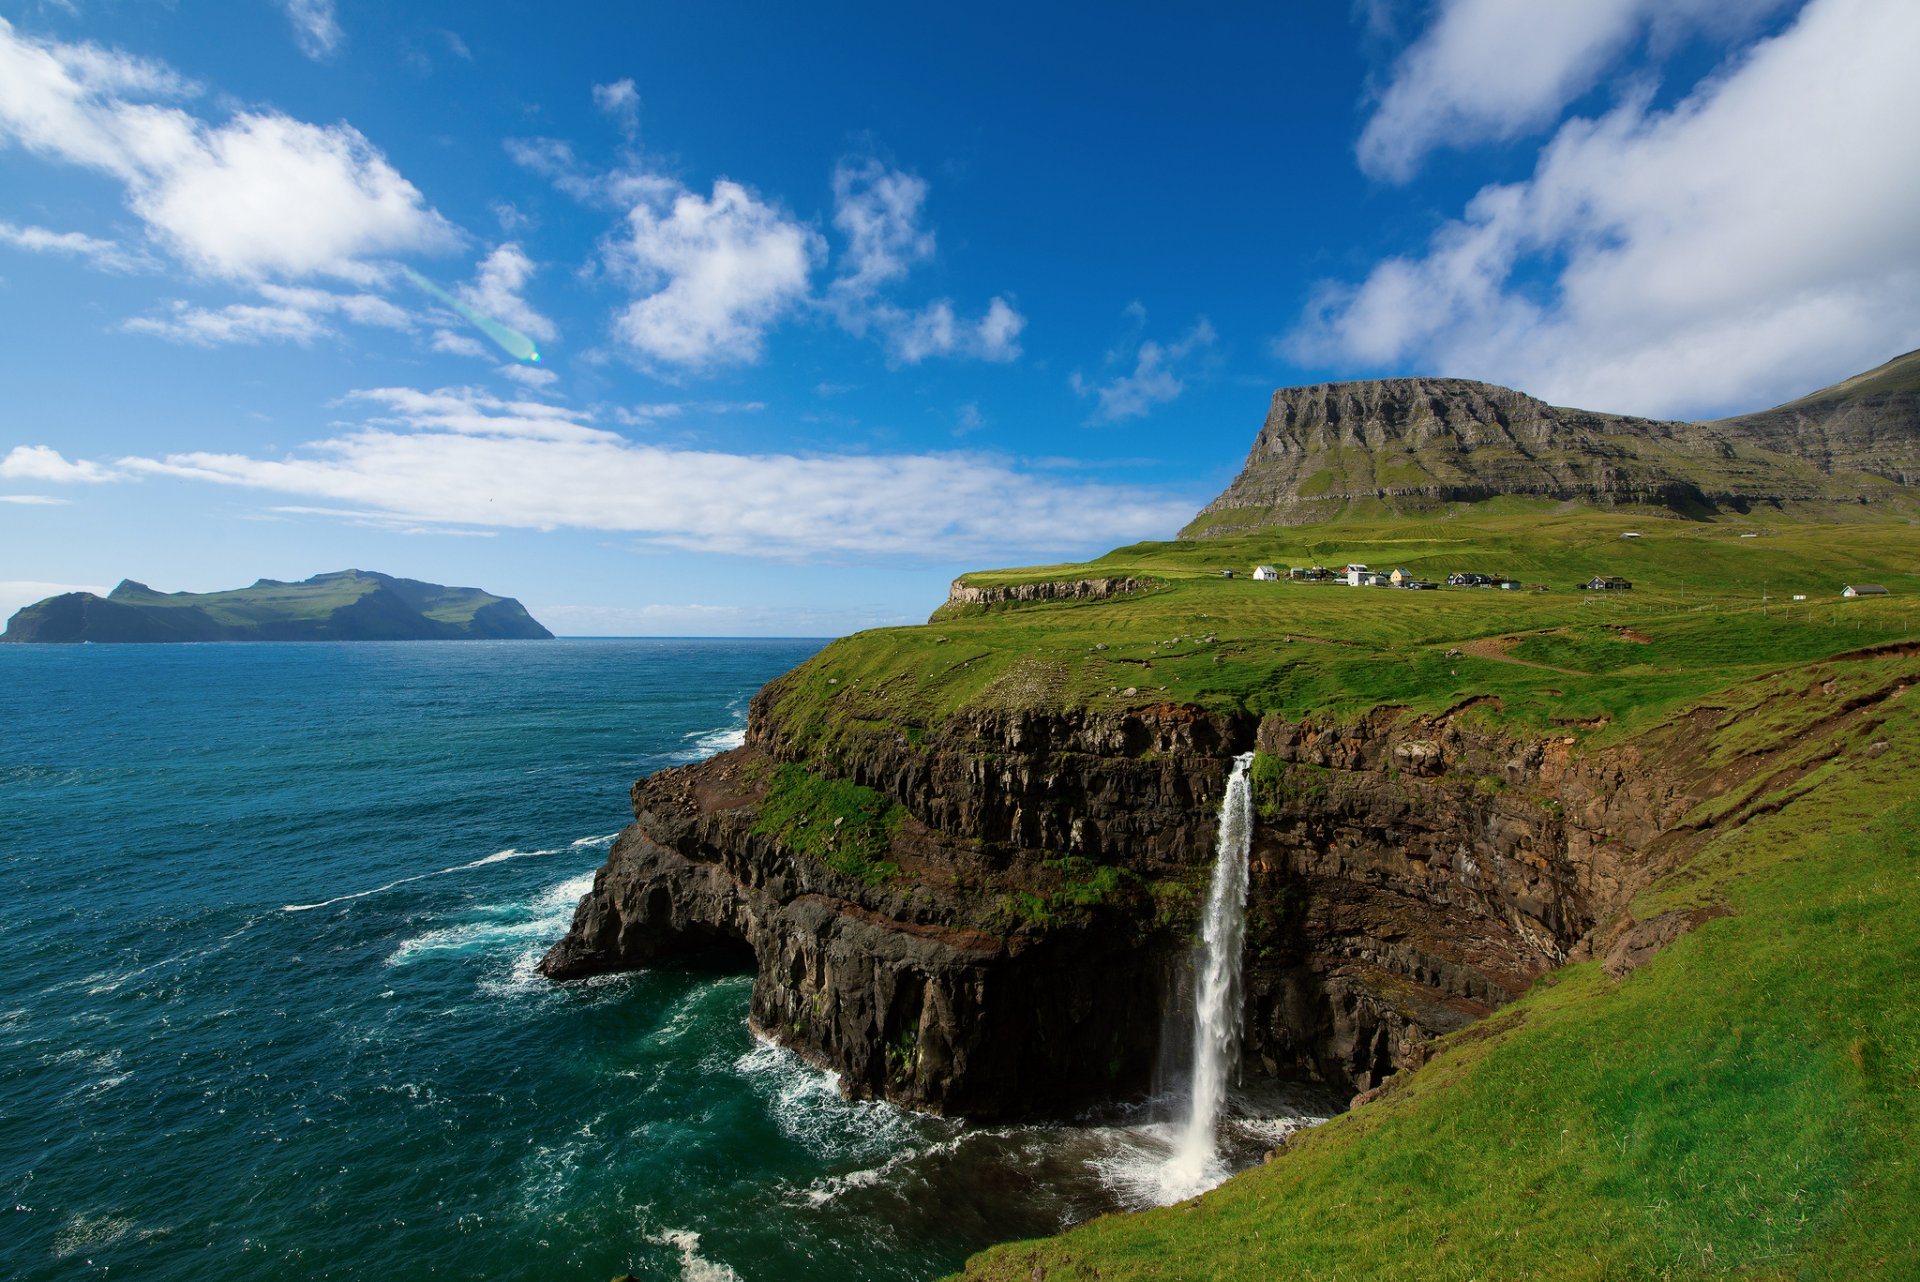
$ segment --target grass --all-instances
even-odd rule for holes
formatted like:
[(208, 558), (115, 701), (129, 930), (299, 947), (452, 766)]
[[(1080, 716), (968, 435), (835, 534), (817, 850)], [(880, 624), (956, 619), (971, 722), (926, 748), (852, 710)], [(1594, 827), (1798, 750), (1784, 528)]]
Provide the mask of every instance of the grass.
[(777, 768), (759, 810), (753, 832), (773, 837), (792, 852), (872, 885), (883, 884), (900, 873), (897, 865), (884, 859), (907, 811), (878, 791), (843, 780), (818, 776), (791, 762)]
[[(952, 719), (1006, 709), (1125, 711), (1162, 703), (1335, 723), (1382, 707), (1474, 717), (1514, 734), (1573, 738), (1583, 749), (1640, 738), (1710, 773), (1766, 748), (1770, 763), (1685, 818), (1703, 834), (1688, 863), (1638, 896), (1636, 917), (1724, 903), (1734, 915), (1708, 921), (1621, 982), (1590, 962), (1551, 973), (1520, 1001), (1444, 1041), (1439, 1055), (1380, 1099), (1298, 1138), (1284, 1155), (1190, 1204), (1094, 1221), (1055, 1239), (996, 1247), (970, 1261), (967, 1278), (1438, 1280), (1920, 1276), (1920, 1009), (1913, 978), (1920, 969), (1920, 710), (1903, 690), (1881, 701), (1867, 722), (1835, 720), (1858, 696), (1920, 684), (1920, 657), (1898, 649), (1835, 663), (1835, 656), (1920, 635), (1920, 538), (1900, 519), (1817, 525), (1772, 516), (1695, 523), (1641, 514), (1562, 511), (1520, 501), (1481, 505), (1472, 516), (1350, 521), (1204, 541), (1138, 544), (1086, 563), (967, 575), (977, 584), (1134, 575), (1161, 585), (1126, 597), (939, 612), (927, 626), (866, 632), (835, 643), (772, 688), (780, 722), (828, 775), (838, 750), (861, 735), (888, 734), (924, 746)], [(1140, 884), (1084, 866), (1050, 868), (1006, 899), (1010, 917), (1034, 926), (1144, 893), (1163, 919), (1189, 914), (1200, 887), (1192, 876)], [(1351, 562), (1442, 580), (1455, 569), (1507, 574), (1552, 590), (1404, 592), (1220, 578), (1219, 569)], [(1265, 813), (1326, 785), (1315, 773), (1257, 755), (1252, 783)], [(1571, 591), (1594, 573), (1632, 578), (1629, 594)], [(1892, 588), (1885, 600), (1840, 601), (1841, 585), (1866, 579)]]
[[(972, 711), (1037, 707), (1116, 710), (1170, 702), (1222, 712), (1340, 720), (1387, 703), (1434, 714), (1480, 697), (1477, 712), (1525, 732), (1572, 733), (1596, 742), (1629, 736), (1685, 705), (1769, 670), (1920, 633), (1920, 559), (1914, 527), (1902, 521), (1829, 525), (1740, 519), (1710, 524), (1592, 512), (1550, 514), (1516, 511), (1449, 520), (1381, 522), (1279, 529), (1238, 538), (1134, 545), (1087, 563), (968, 575), (978, 584), (1128, 575), (1154, 578), (1166, 586), (1127, 597), (942, 612), (927, 626), (870, 631), (835, 642), (777, 687), (783, 722), (815, 736), (820, 753), (830, 757), (838, 737), (877, 729), (923, 735), (952, 716)], [(1457, 589), (1421, 592), (1219, 578), (1218, 570), (1264, 563), (1342, 565), (1351, 559), (1443, 580), (1453, 569), (1497, 572), (1553, 587), (1548, 593)], [(1631, 593), (1587, 594), (1570, 588), (1597, 573), (1623, 574), (1637, 585)], [(1840, 586), (1861, 579), (1886, 583), (1893, 596), (1842, 602)]]
[[(967, 1279), (1377, 1279), (1409, 1280), (1702, 1278), (1823, 1279), (1920, 1276), (1920, 1008), (1913, 978), (1920, 970), (1920, 806), (1911, 784), (1920, 763), (1920, 711), (1903, 698), (1887, 701), (1875, 748), (1846, 742), (1840, 767), (1792, 801), (1717, 835), (1683, 871), (1648, 889), (1634, 909), (1639, 916), (1705, 902), (1726, 902), (1735, 915), (1707, 922), (1621, 982), (1590, 962), (1549, 974), (1521, 1001), (1443, 1041), (1441, 1054), (1386, 1096), (1300, 1137), (1280, 1158), (1191, 1203), (1141, 1214), (1104, 1217), (1055, 1239), (996, 1247), (969, 1262)], [(1856, 685), (1915, 670), (1911, 659), (1842, 678)], [(1757, 709), (1783, 692), (1764, 679), (1748, 692)]]
[(179, 608), (197, 607), (221, 624), (244, 627), (300, 621), (321, 621), (384, 586), (393, 590), (407, 604), (438, 623), (469, 624), (477, 610), (503, 599), (469, 588), (448, 588), (401, 579), (395, 580), (358, 571), (343, 571), (296, 583), (264, 581), (249, 587), (208, 593), (163, 593), (137, 589), (120, 592), (114, 599), (130, 605)]

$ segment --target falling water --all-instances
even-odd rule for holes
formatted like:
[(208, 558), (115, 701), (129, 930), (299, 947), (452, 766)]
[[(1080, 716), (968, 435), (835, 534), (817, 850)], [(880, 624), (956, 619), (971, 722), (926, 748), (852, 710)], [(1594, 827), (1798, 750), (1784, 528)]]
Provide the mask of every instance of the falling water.
[(1217, 1129), (1230, 1078), (1237, 1064), (1242, 1025), (1241, 975), (1252, 822), (1252, 805), (1249, 772), (1253, 753), (1236, 756), (1220, 810), (1216, 860), (1205, 911), (1194, 1002), (1192, 1082), (1188, 1117), (1177, 1137), (1174, 1152), (1160, 1175), (1168, 1201), (1191, 1196), (1217, 1185), (1227, 1175), (1219, 1155)]

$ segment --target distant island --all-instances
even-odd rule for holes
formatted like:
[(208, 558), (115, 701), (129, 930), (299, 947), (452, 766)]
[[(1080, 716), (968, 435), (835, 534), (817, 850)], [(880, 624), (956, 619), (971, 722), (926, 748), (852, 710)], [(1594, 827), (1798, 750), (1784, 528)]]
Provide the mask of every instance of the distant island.
[(472, 639), (551, 639), (553, 634), (529, 615), (516, 599), (499, 597), (476, 588), (450, 587), (360, 570), (344, 570), (292, 583), (262, 578), (249, 587), (210, 593), (163, 593), (131, 580), (123, 580), (107, 597), (80, 591), (51, 597), (22, 608), (10, 618), (0, 643), (120, 643), (236, 641), (367, 641)]

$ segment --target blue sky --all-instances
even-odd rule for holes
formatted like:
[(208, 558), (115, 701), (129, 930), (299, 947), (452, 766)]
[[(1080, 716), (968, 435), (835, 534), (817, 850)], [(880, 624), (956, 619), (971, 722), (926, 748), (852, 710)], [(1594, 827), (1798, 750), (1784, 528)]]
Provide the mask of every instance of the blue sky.
[[(1174, 531), (1236, 471), (1276, 386), (1411, 372), (1484, 378), (1585, 407), (1691, 419), (1771, 405), (1920, 345), (1920, 7), (1905, 0), (1445, 0), (1302, 6), (975, 6), (921, 13), (885, 6), (214, 3), (0, 3), (0, 378), (0, 607), (131, 576), (163, 590), (205, 590), (353, 566), (514, 594), (560, 633), (822, 635), (923, 618), (959, 570), (1075, 558)], [(409, 269), (540, 345), (539, 363), (514, 360), (406, 275)]]

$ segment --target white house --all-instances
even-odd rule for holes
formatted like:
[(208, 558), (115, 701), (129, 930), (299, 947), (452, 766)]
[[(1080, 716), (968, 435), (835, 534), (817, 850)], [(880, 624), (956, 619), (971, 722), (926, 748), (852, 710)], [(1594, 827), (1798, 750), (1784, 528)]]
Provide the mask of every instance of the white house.
[(1273, 565), (1261, 565), (1255, 567), (1253, 574), (1254, 580), (1267, 581), (1275, 581), (1282, 577), (1281, 573)]
[(1889, 595), (1889, 591), (1885, 586), (1874, 584), (1845, 585), (1842, 595), (1847, 598), (1855, 598), (1859, 597)]
[(1366, 585), (1364, 581), (1371, 573), (1366, 565), (1356, 563), (1345, 566), (1343, 572), (1349, 586), (1361, 586)]

